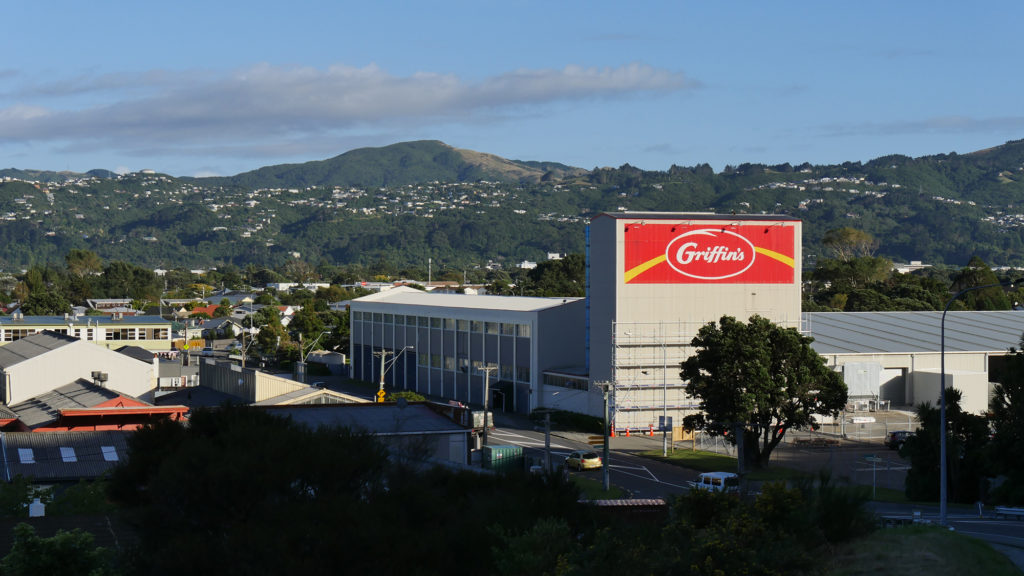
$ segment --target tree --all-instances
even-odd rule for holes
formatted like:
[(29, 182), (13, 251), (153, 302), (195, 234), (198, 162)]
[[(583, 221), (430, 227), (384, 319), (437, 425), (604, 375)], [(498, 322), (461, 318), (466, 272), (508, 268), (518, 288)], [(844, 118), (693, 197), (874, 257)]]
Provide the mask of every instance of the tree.
[(991, 422), (994, 433), (989, 448), (989, 461), (992, 466), (992, 473), (1006, 476), (1005, 481), (993, 493), (993, 498), (998, 501), (1013, 505), (1024, 505), (1024, 337), (1021, 338), (1021, 350), (1012, 349), (999, 369), (994, 371), (993, 380), (997, 382), (994, 388), (994, 395), (991, 405)]
[[(962, 393), (954, 388), (946, 388), (948, 497), (953, 501), (965, 503), (977, 502), (984, 493), (983, 483), (987, 469), (984, 459), (989, 439), (989, 429), (986, 420), (981, 416), (965, 412), (961, 408)], [(921, 426), (914, 435), (907, 438), (900, 453), (911, 461), (911, 467), (906, 476), (906, 494), (909, 499), (917, 501), (937, 500), (940, 495), (940, 409), (928, 401), (917, 406), (917, 413)]]
[[(972, 287), (998, 284), (999, 280), (995, 274), (985, 262), (979, 257), (975, 256), (971, 258), (967, 266), (961, 270), (953, 280), (952, 290), (957, 291)], [(964, 295), (963, 300), (965, 308), (969, 310), (1010, 310), (1010, 300), (1002, 286), (992, 286), (984, 289), (975, 290)]]
[(687, 393), (700, 400), (701, 413), (686, 417), (687, 427), (704, 430), (715, 435), (727, 435), (730, 441), (735, 442), (734, 428), (742, 427), (744, 432), (745, 461), (757, 467), (767, 466), (772, 451), (781, 441), (788, 430), (815, 427), (813, 414), (836, 416), (846, 403), (847, 388), (840, 374), (832, 370), (811, 347), (812, 339), (791, 328), (783, 328), (756, 314), (745, 324), (729, 316), (723, 316), (718, 324), (710, 323), (701, 328), (692, 342), (696, 353), (683, 362), (680, 376), (686, 383)]
[(94, 546), (94, 535), (78, 528), (71, 531), (59, 530), (53, 537), (45, 538), (38, 536), (32, 526), (21, 522), (14, 529), (14, 543), (10, 551), (0, 562), (0, 570), (4, 575), (23, 576), (78, 574), (97, 576), (114, 573), (112, 562), (113, 556), (107, 549)]
[(78, 277), (100, 275), (103, 270), (103, 263), (101, 258), (95, 253), (89, 250), (71, 249), (65, 257), (65, 262), (68, 272), (73, 275)]
[(849, 227), (844, 227), (827, 231), (822, 240), (823, 245), (834, 253), (837, 259), (841, 261), (847, 261), (857, 257), (871, 257), (878, 248), (879, 244), (870, 234), (864, 231)]
[(49, 291), (32, 292), (27, 298), (21, 308), (22, 313), (29, 315), (59, 315), (71, 312), (71, 306), (60, 293)]

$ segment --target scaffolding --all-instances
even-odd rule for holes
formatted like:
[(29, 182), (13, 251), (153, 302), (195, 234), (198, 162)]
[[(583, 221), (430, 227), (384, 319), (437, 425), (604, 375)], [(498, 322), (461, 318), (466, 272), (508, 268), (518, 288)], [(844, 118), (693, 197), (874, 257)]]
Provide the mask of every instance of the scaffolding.
[(697, 401), (685, 394), (685, 384), (679, 377), (680, 365), (691, 353), (691, 342), (704, 322), (614, 322), (613, 327), (612, 373), (615, 384), (613, 425), (617, 433), (642, 433), (660, 429), (664, 417), (671, 418), (674, 426), (682, 425), (682, 418), (698, 409)]

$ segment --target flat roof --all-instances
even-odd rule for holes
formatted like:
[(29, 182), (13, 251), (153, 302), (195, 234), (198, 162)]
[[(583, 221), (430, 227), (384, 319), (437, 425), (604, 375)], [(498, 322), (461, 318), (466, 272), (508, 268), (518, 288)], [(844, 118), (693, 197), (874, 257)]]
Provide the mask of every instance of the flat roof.
[(800, 219), (792, 216), (775, 214), (771, 215), (763, 214), (722, 214), (702, 212), (689, 213), (679, 212), (604, 212), (594, 216), (592, 220), (604, 217), (617, 219), (677, 220), (730, 220), (742, 222), (747, 221), (788, 221), (799, 222)]
[[(819, 354), (850, 354), (940, 352), (942, 347), (941, 326), (943, 313), (939, 311), (920, 311), (916, 312), (819, 312), (803, 313), (804, 325), (814, 339), (812, 346)], [(945, 351), (950, 352), (1007, 352), (1011, 347), (1019, 349), (1024, 328), (1024, 311), (956, 311), (947, 313), (945, 324)]]
[(374, 303), (385, 303), (389, 305), (404, 305), (485, 310), (498, 310), (522, 312), (533, 312), (552, 308), (581, 300), (581, 297), (563, 298), (559, 297), (555, 298), (485, 295), (449, 294), (437, 294), (406, 287), (397, 287), (390, 290), (369, 295), (353, 300), (351, 304)]
[(6, 329), (15, 328), (23, 325), (28, 326), (57, 326), (66, 327), (70, 325), (81, 327), (92, 325), (127, 324), (131, 325), (144, 324), (171, 324), (170, 321), (154, 315), (145, 315), (125, 316), (118, 318), (107, 315), (61, 316), (24, 316), (17, 319), (11, 315), (0, 316), (0, 323)]

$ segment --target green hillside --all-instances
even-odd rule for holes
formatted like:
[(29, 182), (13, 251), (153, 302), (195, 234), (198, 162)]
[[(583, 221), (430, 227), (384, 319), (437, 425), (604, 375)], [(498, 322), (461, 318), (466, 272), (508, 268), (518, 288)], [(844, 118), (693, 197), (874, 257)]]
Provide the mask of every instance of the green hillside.
[(239, 265), (276, 266), (294, 260), (317, 263), (407, 266), (432, 261), (452, 268), (543, 259), (548, 252), (583, 253), (585, 224), (602, 211), (692, 211), (745, 214), (786, 214), (803, 220), (805, 265), (811, 266), (822, 253), (821, 240), (827, 230), (848, 226), (867, 231), (880, 241), (877, 254), (894, 260), (963, 266), (975, 255), (993, 266), (1024, 266), (1024, 141), (1014, 141), (977, 152), (912, 158), (898, 155), (832, 166), (743, 164), (715, 172), (708, 164), (650, 172), (627, 165), (587, 171), (550, 162), (510, 160), (429, 140), (355, 150), (325, 161), (267, 167), (228, 178), (177, 178), (151, 172), (117, 175), (102, 170), (80, 175), (11, 170), (0, 184), (0, 269), (19, 269), (37, 263), (60, 262), (70, 249), (89, 249), (104, 258), (157, 267)]

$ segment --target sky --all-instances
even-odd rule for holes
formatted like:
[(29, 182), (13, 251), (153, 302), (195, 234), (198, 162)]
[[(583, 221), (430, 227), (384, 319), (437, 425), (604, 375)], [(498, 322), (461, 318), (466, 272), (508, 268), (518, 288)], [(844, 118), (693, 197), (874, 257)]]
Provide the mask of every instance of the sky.
[(939, 0), (661, 2), (488, 0), (415, 2), (322, 0), (165, 2), (48, 0), (7, 3), (0, 53), (0, 168), (84, 171), (100, 168), (122, 172), (150, 169), (176, 176), (232, 175), (270, 165), (331, 158), (353, 149), (427, 139), (516, 160), (552, 161), (583, 168), (630, 165), (653, 171), (708, 163), (716, 170), (744, 163), (831, 164), (897, 154), (914, 156), (979, 150), (1024, 137), (1024, 44), (1018, 40), (1024, 5), (1018, 0), (968, 2)]

